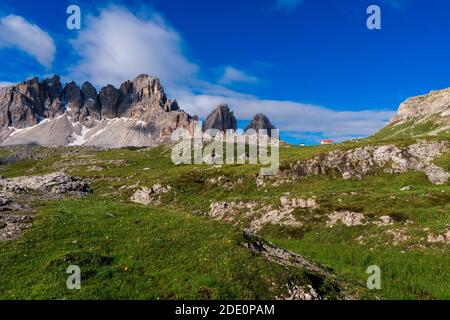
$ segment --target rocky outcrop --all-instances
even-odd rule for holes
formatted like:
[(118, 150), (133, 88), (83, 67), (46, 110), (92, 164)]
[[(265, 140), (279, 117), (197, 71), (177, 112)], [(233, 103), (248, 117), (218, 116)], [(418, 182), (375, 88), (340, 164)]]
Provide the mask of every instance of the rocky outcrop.
[(230, 109), (228, 105), (224, 104), (218, 106), (206, 119), (203, 125), (203, 131), (214, 129), (224, 132), (229, 129), (236, 130), (237, 128), (237, 121), (233, 113)]
[(437, 243), (450, 244), (450, 227), (445, 233), (439, 234), (429, 234), (427, 238), (427, 242), (430, 243)]
[(309, 160), (301, 161), (291, 165), (290, 169), (284, 170), (280, 175), (293, 175), (301, 177), (324, 174), (338, 174), (344, 179), (359, 179), (377, 169), (383, 169), (386, 174), (403, 173), (411, 170), (424, 172), (432, 183), (437, 184), (445, 184), (450, 177), (450, 174), (443, 169), (433, 164), (432, 161), (440, 155), (448, 151), (450, 144), (448, 141), (435, 142), (428, 142), (424, 140), (412, 145), (405, 147), (399, 147), (392, 145), (370, 146), (362, 147), (346, 151), (339, 150), (316, 156)]
[(249, 230), (244, 230), (244, 237), (245, 241), (243, 245), (255, 253), (261, 256), (270, 261), (274, 261), (281, 265), (285, 267), (297, 267), (305, 269), (319, 274), (330, 275), (328, 271), (314, 264), (304, 257), (295, 253), (289, 251), (281, 248), (265, 240), (259, 236), (254, 234)]
[(450, 133), (450, 87), (448, 89), (433, 91), (425, 95), (411, 98), (402, 103), (399, 108), (397, 113), (385, 127), (371, 137), (371, 139), (382, 140), (404, 139), (417, 138), (436, 136), (448, 137)]
[(7, 214), (9, 215), (0, 215), (0, 241), (10, 241), (15, 240), (19, 238), (23, 232), (31, 227), (31, 223), (33, 220), (33, 216), (29, 215), (13, 215)]
[(400, 122), (415, 118), (424, 118), (433, 115), (440, 115), (444, 117), (448, 117), (450, 115), (449, 111), (450, 107), (450, 88), (446, 88), (448, 89), (433, 91), (428, 94), (421, 96), (410, 98), (400, 105), (398, 112), (391, 120), (391, 124)]
[(348, 283), (336, 277), (332, 270), (314, 263), (307, 258), (301, 255), (285, 249), (281, 248), (257, 235), (248, 230), (244, 230), (243, 239), (241, 245), (268, 261), (272, 261), (288, 269), (295, 268), (305, 271), (304, 272), (313, 274), (316, 281), (309, 284), (302, 283), (298, 283), (295, 276), (286, 283), (286, 293), (276, 297), (277, 300), (317, 300), (330, 299), (325, 296), (329, 293), (324, 288), (316, 287), (319, 283), (329, 283), (336, 291), (337, 296), (331, 297), (333, 299), (353, 299), (353, 294), (348, 289)]
[(157, 205), (160, 204), (161, 199), (158, 195), (164, 194), (170, 192), (171, 188), (171, 186), (163, 186), (159, 184), (155, 184), (153, 187), (149, 188), (144, 187), (134, 193), (130, 200), (135, 203), (146, 205), (153, 204)]
[(63, 194), (84, 194), (91, 191), (87, 182), (83, 180), (60, 172), (40, 176), (28, 176), (6, 179), (0, 179), (0, 186), (4, 191), (17, 192), (40, 191), (54, 195)]
[(329, 220), (327, 221), (327, 225), (331, 227), (335, 225), (339, 222), (347, 226), (354, 226), (363, 225), (365, 217), (362, 213), (358, 213), (347, 211), (342, 211), (338, 212), (334, 212), (328, 215)]
[(5, 145), (35, 144), (45, 146), (86, 145), (103, 147), (146, 146), (152, 146), (169, 142), (172, 132), (180, 127), (192, 131), (195, 125), (196, 119), (180, 109), (176, 101), (167, 99), (159, 79), (146, 75), (141, 75), (132, 81), (126, 81), (118, 89), (111, 85), (104, 86), (97, 95), (97, 89), (89, 82), (85, 82), (81, 88), (74, 82), (67, 83), (63, 90), (58, 76), (39, 82), (36, 77), (20, 84), (0, 89), (0, 141)]
[(208, 214), (211, 218), (230, 222), (240, 224), (243, 216), (248, 220), (247, 228), (253, 232), (259, 232), (264, 226), (269, 224), (294, 227), (299, 227), (303, 224), (292, 214), (297, 209), (308, 209), (308, 210), (317, 208), (316, 199), (312, 198), (308, 199), (295, 198), (291, 198), (286, 195), (280, 198), (280, 206), (277, 208), (272, 207), (274, 206), (258, 202), (217, 202), (211, 204)]
[(26, 211), (29, 211), (29, 207), (21, 203), (18, 203), (17, 198), (21, 196), (15, 196), (14, 192), (8, 191), (0, 191), (0, 241), (10, 241), (18, 239), (24, 231), (30, 228), (34, 217)]
[(245, 131), (252, 129), (256, 131), (265, 130), (267, 130), (267, 134), (271, 137), (271, 131), (272, 129), (276, 129), (275, 127), (265, 115), (261, 113), (260, 113), (256, 115), (255, 115), (253, 119), (246, 128)]
[(24, 231), (30, 228), (33, 220), (34, 202), (37, 199), (47, 200), (50, 199), (59, 199), (65, 196), (83, 196), (92, 191), (87, 182), (81, 179), (59, 172), (54, 173), (40, 176), (26, 176), (6, 179), (0, 178), (0, 241), (8, 241), (18, 239)]

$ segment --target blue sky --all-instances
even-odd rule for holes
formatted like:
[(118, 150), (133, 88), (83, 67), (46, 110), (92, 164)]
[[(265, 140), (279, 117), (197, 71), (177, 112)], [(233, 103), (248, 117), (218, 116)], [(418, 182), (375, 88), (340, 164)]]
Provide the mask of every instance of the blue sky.
[[(183, 109), (204, 117), (219, 103), (228, 101), (242, 124), (258, 111), (266, 113), (289, 141), (313, 143), (329, 137), (339, 140), (368, 135), (383, 126), (402, 101), (409, 97), (450, 86), (450, 64), (448, 60), (450, 49), (450, 2), (445, 0), (302, 0), (234, 0), (222, 1), (198, 0), (106, 1), (93, 3), (89, 1), (44, 1), (2, 0), (0, 7), (0, 83), (19, 82), (30, 76), (44, 77), (54, 73), (60, 74), (64, 80), (91, 81), (99, 88), (108, 82), (116, 85), (143, 72), (160, 77), (170, 97), (178, 99)], [(82, 28), (78, 32), (66, 29), (66, 8), (71, 4), (79, 5), (82, 12)], [(366, 8), (372, 4), (380, 5), (382, 14), (382, 30), (368, 30)]]

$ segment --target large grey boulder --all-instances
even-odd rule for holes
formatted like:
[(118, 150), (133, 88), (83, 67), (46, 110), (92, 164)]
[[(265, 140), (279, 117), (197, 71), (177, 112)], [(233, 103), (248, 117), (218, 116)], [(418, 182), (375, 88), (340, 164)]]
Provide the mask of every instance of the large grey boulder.
[(224, 132), (229, 129), (236, 130), (237, 128), (237, 121), (233, 113), (230, 109), (228, 105), (222, 104), (217, 107), (206, 119), (203, 125), (203, 131), (211, 129), (215, 129)]

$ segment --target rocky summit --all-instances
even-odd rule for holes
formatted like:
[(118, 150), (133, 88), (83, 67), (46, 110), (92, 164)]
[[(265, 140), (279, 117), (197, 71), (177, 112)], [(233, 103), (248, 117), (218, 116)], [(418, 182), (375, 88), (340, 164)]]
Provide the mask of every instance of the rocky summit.
[(428, 94), (411, 98), (402, 103), (399, 108), (397, 115), (392, 118), (390, 123), (396, 123), (412, 119), (425, 118), (434, 115), (439, 115), (442, 117), (448, 117), (450, 114), (450, 88), (432, 91)]
[(203, 131), (214, 129), (224, 132), (229, 129), (236, 130), (237, 128), (237, 121), (233, 113), (230, 109), (228, 105), (222, 104), (217, 107), (206, 119), (203, 125)]
[(262, 130), (267, 130), (268, 135), (271, 136), (271, 130), (276, 129), (276, 128), (264, 114), (260, 113), (256, 114), (245, 130), (246, 131), (250, 129), (257, 130), (255, 131)]
[(82, 145), (106, 147), (141, 146), (151, 146), (169, 142), (171, 134), (176, 128), (194, 129), (196, 119), (180, 109), (176, 101), (168, 99), (158, 78), (145, 75), (140, 75), (132, 81), (126, 81), (118, 89), (109, 84), (98, 92), (91, 83), (86, 82), (80, 87), (74, 82), (68, 83), (63, 87), (58, 76), (41, 81), (33, 78), (19, 84), (0, 89), (0, 141), (2, 145), (32, 145), (51, 146)]
[(410, 98), (401, 104), (396, 115), (390, 121), (385, 128), (374, 135), (375, 138), (380, 139), (418, 138), (441, 135), (450, 136), (450, 88), (440, 90), (436, 90), (424, 95)]

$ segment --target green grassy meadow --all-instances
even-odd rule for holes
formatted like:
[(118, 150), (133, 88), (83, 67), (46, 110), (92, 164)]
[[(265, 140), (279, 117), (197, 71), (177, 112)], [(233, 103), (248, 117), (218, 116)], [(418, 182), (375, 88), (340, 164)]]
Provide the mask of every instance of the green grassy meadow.
[[(425, 234), (443, 232), (450, 224), (450, 189), (448, 183), (440, 186), (431, 184), (422, 172), (391, 175), (381, 173), (359, 180), (344, 180), (330, 176), (313, 176), (278, 186), (256, 187), (255, 178), (259, 171), (257, 166), (244, 165), (234, 166), (185, 165), (175, 166), (170, 159), (170, 150), (166, 147), (139, 149), (98, 150), (78, 147), (66, 148), (49, 148), (29, 147), (30, 152), (40, 157), (1, 164), (0, 173), (3, 177), (43, 174), (63, 170), (71, 175), (87, 179), (94, 192), (84, 198), (37, 199), (31, 204), (35, 221), (19, 240), (0, 243), (0, 299), (273, 299), (286, 293), (286, 283), (314, 283), (322, 295), (329, 299), (341, 298), (338, 287), (331, 281), (300, 269), (284, 267), (255, 255), (242, 246), (242, 225), (211, 220), (206, 214), (213, 201), (258, 201), (277, 206), (283, 194), (288, 193), (293, 197), (316, 197), (319, 207), (310, 211), (297, 208), (293, 214), (303, 224), (299, 227), (267, 225), (260, 231), (263, 237), (279, 246), (308, 257), (311, 261), (329, 268), (355, 292), (355, 299), (450, 299), (450, 250), (447, 244), (427, 244)], [(332, 228), (326, 225), (327, 214), (336, 210), (347, 210), (361, 213), (373, 220), (388, 214), (395, 219), (394, 225), (380, 227), (372, 225), (349, 227), (339, 225)], [(373, 138), (331, 146), (300, 147), (286, 146), (281, 148), (281, 166), (332, 150), (350, 148), (373, 143)], [(161, 204), (145, 206), (130, 203), (133, 190), (124, 187), (133, 185), (150, 186), (156, 183), (172, 186), (172, 191), (161, 196)], [(82, 267), (82, 289), (73, 291), (66, 289), (66, 269), (71, 263)], [(367, 266), (379, 265), (382, 271), (382, 289), (373, 291), (365, 288)], [(209, 178), (225, 175), (229, 181), (243, 180), (231, 189), (207, 183)], [(18, 151), (19, 147), (0, 149), (0, 158), (5, 159)], [(449, 170), (448, 153), (435, 162)], [(392, 237), (392, 229), (408, 237), (397, 243)], [(400, 191), (404, 186), (412, 186), (411, 191)], [(396, 142), (406, 144), (409, 140)]]

